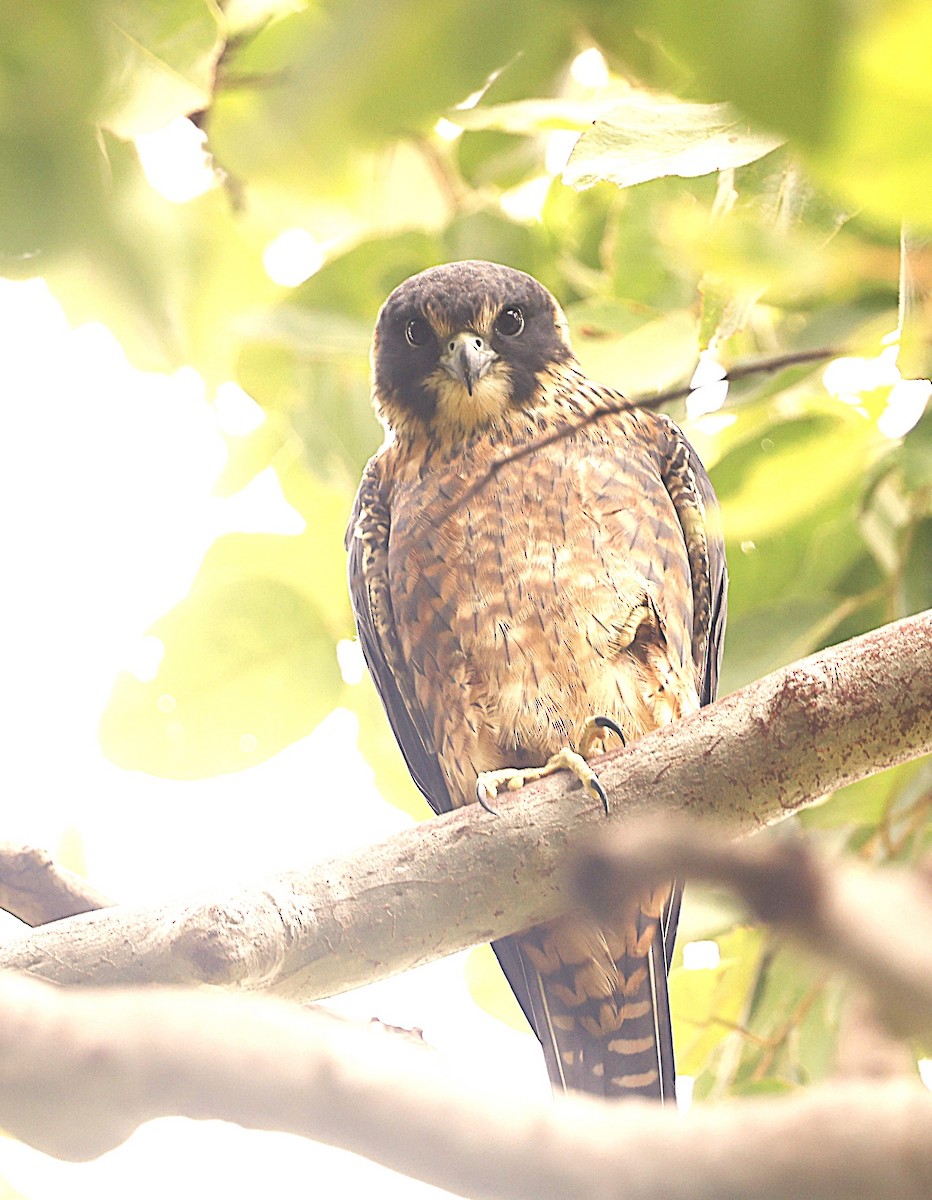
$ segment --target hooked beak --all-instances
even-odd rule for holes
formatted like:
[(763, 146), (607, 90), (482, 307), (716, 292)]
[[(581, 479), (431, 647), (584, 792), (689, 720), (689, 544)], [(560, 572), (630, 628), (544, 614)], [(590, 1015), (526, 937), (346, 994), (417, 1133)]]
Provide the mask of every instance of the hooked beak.
[(487, 372), (497, 357), (495, 351), (491, 348), (483, 337), (470, 330), (464, 330), (448, 339), (443, 353), (440, 357), (440, 363), (446, 372), (461, 383), (471, 396), (476, 384)]

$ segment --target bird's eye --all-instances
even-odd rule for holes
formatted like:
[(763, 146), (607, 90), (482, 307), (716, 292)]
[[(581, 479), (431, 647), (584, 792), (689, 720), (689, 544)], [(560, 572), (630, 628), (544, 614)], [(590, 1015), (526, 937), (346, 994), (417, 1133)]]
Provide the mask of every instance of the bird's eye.
[(495, 331), (506, 337), (516, 337), (522, 332), (525, 322), (520, 308), (510, 305), (501, 311), (495, 321)]
[(420, 347), (425, 345), (432, 339), (432, 333), (430, 325), (425, 319), (418, 317), (408, 321), (405, 327), (405, 339), (411, 347)]

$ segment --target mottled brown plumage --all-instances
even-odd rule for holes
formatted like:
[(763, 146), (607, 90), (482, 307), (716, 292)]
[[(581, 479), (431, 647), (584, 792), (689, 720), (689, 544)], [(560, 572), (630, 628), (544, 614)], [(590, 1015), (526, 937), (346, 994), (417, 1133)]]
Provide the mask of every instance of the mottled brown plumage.
[[(364, 473), (348, 535), (351, 590), (363, 651), (413, 776), (437, 812), (472, 802), (480, 774), (504, 768), (539, 767), (564, 746), (577, 747), (587, 721), (599, 714), (614, 719), (629, 740), (693, 711), (714, 697), (725, 614), (725, 563), (714, 495), (699, 458), (667, 417), (625, 406), (622, 397), (587, 380), (572, 353), (562, 312), (548, 292), (529, 276), (493, 264), (470, 262), (435, 268), (409, 280), (392, 294), (380, 314), (373, 345), (374, 401), (391, 436)], [(567, 918), (494, 944), (503, 968), (542, 1044), (553, 1084), (608, 1095), (672, 1095), (674, 1066), (665, 986), (679, 903), (679, 887), (669, 885), (641, 899), (614, 930)], [(503, 466), (503, 457), (560, 426), (567, 434)], [(619, 411), (583, 421), (610, 406)]]

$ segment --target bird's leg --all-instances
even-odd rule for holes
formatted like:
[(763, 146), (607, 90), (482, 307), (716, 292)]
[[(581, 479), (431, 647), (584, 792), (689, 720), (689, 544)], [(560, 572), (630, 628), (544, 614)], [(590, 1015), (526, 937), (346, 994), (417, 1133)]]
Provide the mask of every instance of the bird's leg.
[(586, 760), (596, 740), (604, 745), (606, 732), (613, 732), (625, 743), (623, 732), (615, 722), (606, 717), (592, 717), (584, 723), (578, 742), (579, 751), (568, 746), (562, 747), (541, 767), (509, 768), (480, 773), (477, 779), (476, 790), (478, 802), (488, 812), (498, 815), (491, 802), (502, 790), (517, 790), (529, 783), (565, 769), (574, 774), (589, 794), (600, 802), (607, 816), (609, 811), (607, 796), (596, 774)]

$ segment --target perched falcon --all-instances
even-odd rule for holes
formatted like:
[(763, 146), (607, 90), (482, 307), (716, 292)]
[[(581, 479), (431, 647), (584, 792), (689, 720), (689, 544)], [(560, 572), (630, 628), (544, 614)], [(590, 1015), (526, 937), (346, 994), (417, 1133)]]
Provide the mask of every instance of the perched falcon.
[[(363, 652), (412, 775), (436, 813), (466, 804), (537, 774), (532, 768), (571, 765), (585, 779), (585, 764), (570, 751), (590, 752), (597, 717), (609, 718), (629, 740), (691, 712), (715, 696), (725, 619), (726, 569), (715, 494), (694, 449), (667, 416), (628, 406), (622, 396), (587, 379), (572, 351), (563, 312), (547, 290), (525, 273), (487, 262), (467, 261), (425, 270), (395, 289), (379, 313), (372, 350), (374, 404), (389, 437), (364, 471), (348, 533), (350, 589)], [(673, 1097), (674, 1065), (666, 980), (679, 908), (680, 886), (669, 884), (641, 897), (615, 929), (567, 917), (492, 945), (543, 1050), (553, 1086), (610, 1096)]]

